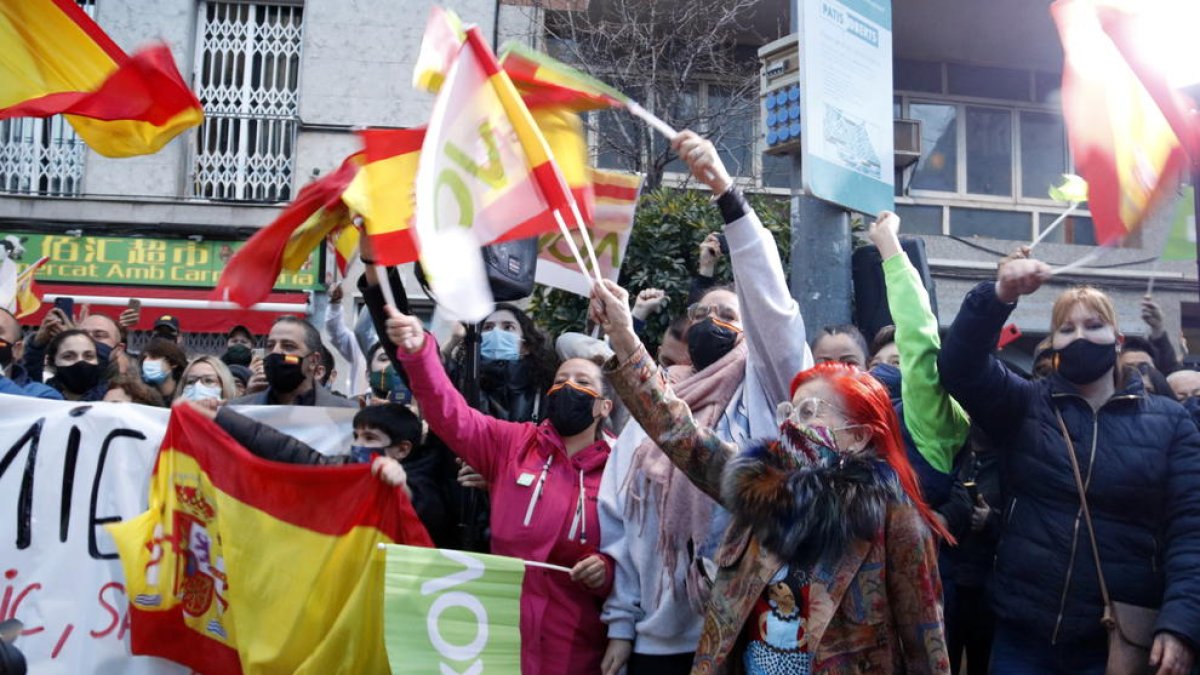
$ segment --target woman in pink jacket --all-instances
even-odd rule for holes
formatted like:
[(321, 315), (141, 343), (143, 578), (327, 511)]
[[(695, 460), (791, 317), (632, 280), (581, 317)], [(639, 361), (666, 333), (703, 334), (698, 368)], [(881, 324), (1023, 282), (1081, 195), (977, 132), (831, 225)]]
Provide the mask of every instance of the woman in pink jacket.
[(599, 552), (600, 537), (596, 497), (610, 447), (600, 428), (613, 403), (605, 394), (600, 366), (585, 359), (569, 359), (560, 366), (548, 395), (547, 420), (541, 423), (513, 423), (489, 417), (469, 407), (448, 378), (440, 362), (437, 346), (417, 319), (389, 308), (387, 335), (397, 347), (396, 356), (408, 375), (411, 391), (432, 431), (487, 480), (492, 506), (490, 521), (493, 553), (572, 568), (570, 574), (528, 566), (525, 572), (521, 604), (522, 674), (598, 674), (607, 635), (599, 613), (612, 585), (612, 562)]

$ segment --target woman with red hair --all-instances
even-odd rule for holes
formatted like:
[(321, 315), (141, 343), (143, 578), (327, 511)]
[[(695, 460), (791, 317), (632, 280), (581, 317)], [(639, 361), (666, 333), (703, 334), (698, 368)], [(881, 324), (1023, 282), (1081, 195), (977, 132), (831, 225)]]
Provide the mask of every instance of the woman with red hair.
[(780, 437), (737, 448), (695, 422), (687, 405), (677, 397), (633, 331), (626, 291), (607, 281), (593, 289), (591, 315), (609, 334), (615, 355), (605, 368), (632, 415), (690, 481), (730, 511), (733, 517), (716, 558), (718, 566), (693, 667), (693, 673), (929, 673), (949, 673), (942, 615), (935, 534), (949, 538), (922, 499), (899, 434), (900, 426), (886, 389), (867, 373), (838, 362), (823, 363), (798, 374), (792, 382), (790, 402), (779, 404)]

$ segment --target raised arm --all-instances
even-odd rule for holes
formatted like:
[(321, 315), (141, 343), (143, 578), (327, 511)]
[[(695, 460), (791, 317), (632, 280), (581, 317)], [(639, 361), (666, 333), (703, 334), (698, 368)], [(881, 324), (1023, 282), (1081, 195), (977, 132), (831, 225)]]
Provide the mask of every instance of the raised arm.
[(723, 218), (742, 321), (748, 348), (748, 365), (763, 384), (768, 400), (779, 401), (787, 399), (790, 383), (797, 372), (812, 366), (812, 356), (807, 344), (806, 329), (798, 305), (790, 293), (773, 235), (764, 227), (726, 171), (713, 144), (689, 131), (680, 132), (673, 144), (696, 178), (709, 186), (715, 195)]
[(395, 359), (408, 375), (409, 385), (431, 430), (456, 454), (473, 467), (490, 482), (495, 482), (499, 455), (515, 445), (531, 423), (514, 423), (487, 416), (471, 407), (453, 385), (440, 362), (437, 345), (418, 319), (388, 306), (385, 333), (395, 347)]
[(942, 473), (950, 473), (955, 455), (965, 442), (969, 431), (970, 421), (963, 408), (944, 390), (939, 373), (937, 361), (941, 346), (936, 318), (932, 311), (928, 294), (916, 270), (902, 250), (898, 236), (900, 220), (893, 212), (883, 211), (869, 229), (869, 236), (881, 253), (888, 302), (895, 327), (895, 340), (900, 353), (901, 387), (904, 422), (918, 450), (928, 463)]
[(592, 318), (608, 332), (615, 354), (605, 366), (606, 373), (632, 415), (666, 455), (696, 486), (717, 502), (721, 504), (721, 477), (726, 463), (736, 452), (736, 447), (720, 440), (713, 430), (698, 425), (686, 403), (677, 397), (667, 383), (664, 373), (649, 355), (633, 331), (628, 305), (628, 294), (613, 282), (605, 281), (603, 286), (597, 284), (593, 289), (591, 309)]
[(947, 335), (938, 359), (938, 369), (943, 386), (987, 433), (998, 439), (1008, 438), (1023, 420), (1037, 385), (1013, 373), (993, 355), (993, 350), (1003, 326), (1020, 296), (1034, 292), (1050, 275), (1050, 268), (1042, 262), (1030, 259), (1015, 259), (1001, 265), (996, 282), (982, 282), (967, 295)]

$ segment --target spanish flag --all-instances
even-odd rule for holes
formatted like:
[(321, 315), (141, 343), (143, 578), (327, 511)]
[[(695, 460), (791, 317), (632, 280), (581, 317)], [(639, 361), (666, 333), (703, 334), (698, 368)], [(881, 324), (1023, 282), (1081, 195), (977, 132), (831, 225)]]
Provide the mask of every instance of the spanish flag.
[(296, 466), (267, 461), (250, 454), (217, 426), (188, 406), (174, 408), (151, 480), (148, 511), (130, 521), (107, 526), (116, 543), (126, 579), (133, 654), (161, 656), (203, 673), (390, 673), (383, 637), (384, 568), (373, 560), (380, 543), (432, 544), (402, 490), (384, 487), (365, 465), (334, 467)]
[(522, 92), (524, 99), (531, 109), (547, 106), (568, 106), (578, 112), (614, 107), (622, 107), (631, 102), (630, 98), (618, 90), (545, 54), (532, 49), (520, 43), (510, 43), (505, 45), (500, 58), (503, 69)]
[(1169, 194), (1173, 194), (1185, 157), (1180, 141), (1152, 97), (1105, 30), (1092, 0), (1058, 0), (1050, 8), (1059, 31), (1065, 54), (1062, 92), (1064, 115), (1071, 149), (1078, 172), (1088, 182), (1088, 203), (1093, 219), (1098, 243), (1111, 246), (1139, 228), (1148, 214)]
[[(364, 160), (362, 153), (355, 153), (344, 160), (338, 169), (303, 187), (295, 198), (273, 222), (258, 231), (236, 252), (223, 271), (216, 287), (211, 295), (212, 299), (233, 301), (245, 308), (263, 300), (270, 292), (284, 266), (285, 252), (297, 268), (296, 258), (306, 258), (308, 254), (340, 221), (341, 216), (337, 210), (342, 204), (342, 194), (358, 172)], [(297, 236), (297, 231), (306, 226), (312, 229)], [(322, 222), (323, 210), (331, 215)], [(303, 245), (312, 244), (307, 250), (301, 250)], [(309, 237), (314, 231), (319, 236)], [(330, 230), (321, 230), (329, 225)]]
[(359, 132), (366, 164), (343, 194), (343, 200), (352, 209), (363, 216), (366, 234), (370, 239), (378, 264), (391, 266), (415, 261), (418, 257), (418, 248), (411, 227), (414, 210), (414, 184), (420, 150), (425, 136), (425, 128), (408, 129), (371, 129)]
[(112, 158), (154, 153), (180, 133), (199, 124), (204, 117), (200, 103), (181, 78), (167, 45), (158, 44), (129, 56), (117, 46), (73, 0), (0, 0), (0, 115), (0, 119), (64, 114), (81, 138), (95, 151)]

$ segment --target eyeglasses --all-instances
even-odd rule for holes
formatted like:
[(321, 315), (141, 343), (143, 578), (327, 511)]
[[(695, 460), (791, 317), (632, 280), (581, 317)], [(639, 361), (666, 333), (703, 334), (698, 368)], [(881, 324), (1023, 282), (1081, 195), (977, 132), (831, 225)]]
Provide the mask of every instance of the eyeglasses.
[(815, 419), (828, 419), (828, 415), (833, 414), (844, 419), (844, 413), (832, 404), (820, 398), (812, 397), (803, 399), (792, 405), (788, 416), (798, 423), (806, 424)]
[(211, 387), (218, 387), (222, 385), (218, 377), (214, 375), (209, 375), (197, 376), (188, 374), (184, 382), (185, 386), (194, 384), (198, 382)]
[(740, 324), (740, 316), (737, 310), (727, 305), (703, 305), (696, 303), (688, 307), (687, 314), (692, 321), (698, 322), (712, 316), (726, 322)]

